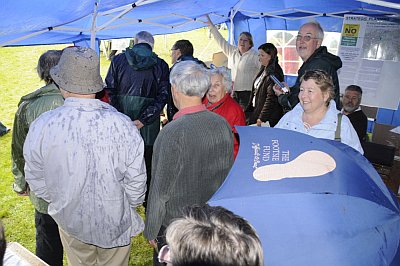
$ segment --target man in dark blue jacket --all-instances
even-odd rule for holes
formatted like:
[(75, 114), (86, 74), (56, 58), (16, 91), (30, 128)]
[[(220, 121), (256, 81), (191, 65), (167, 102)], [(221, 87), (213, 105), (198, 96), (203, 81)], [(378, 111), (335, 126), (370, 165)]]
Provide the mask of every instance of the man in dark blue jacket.
[[(182, 61), (193, 61), (207, 68), (206, 64), (197, 58), (193, 57), (194, 51), (194, 50), (193, 46), (191, 42), (187, 40), (177, 40), (171, 49), (171, 61), (173, 65), (170, 70), (178, 63)], [(168, 121), (172, 121), (174, 114), (179, 111), (178, 110), (175, 105), (172, 98), (171, 91), (169, 91), (167, 103), (167, 113)]]
[[(141, 31), (135, 35), (135, 45), (124, 52), (114, 57), (112, 61), (105, 80), (107, 86), (106, 90), (109, 94), (110, 102), (117, 110), (129, 116), (138, 128), (144, 140), (145, 146), (144, 154), (147, 173), (147, 184), (150, 185), (151, 171), (151, 164), (154, 142), (160, 130), (160, 113), (165, 105), (167, 99), (169, 88), (169, 68), (167, 63), (156, 55), (152, 50), (154, 45), (154, 38), (149, 32)], [(144, 204), (146, 207), (146, 200)]]

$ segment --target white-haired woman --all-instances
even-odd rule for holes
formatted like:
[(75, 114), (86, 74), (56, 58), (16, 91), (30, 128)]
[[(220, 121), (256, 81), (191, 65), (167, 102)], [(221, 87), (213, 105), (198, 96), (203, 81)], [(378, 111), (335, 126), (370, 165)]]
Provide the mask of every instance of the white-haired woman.
[(275, 128), (287, 129), (299, 132), (319, 138), (335, 140), (339, 140), (363, 154), (363, 150), (360, 143), (358, 136), (349, 119), (344, 114), (343, 117), (336, 108), (334, 88), (332, 79), (324, 70), (312, 70), (305, 73), (301, 78), (300, 92), (298, 96), (300, 103), (295, 106), (293, 110), (284, 115)]
[(232, 81), (229, 74), (228, 70), (224, 67), (218, 67), (210, 70), (211, 74), (211, 86), (203, 100), (203, 104), (207, 107), (207, 109), (220, 115), (225, 118), (232, 128), (235, 137), (234, 140), (234, 157), (235, 159), (238, 152), (239, 146), (237, 131), (234, 127), (235, 125), (242, 126), (246, 125), (245, 119), (245, 115), (241, 107), (230, 95), (231, 90), (232, 86)]

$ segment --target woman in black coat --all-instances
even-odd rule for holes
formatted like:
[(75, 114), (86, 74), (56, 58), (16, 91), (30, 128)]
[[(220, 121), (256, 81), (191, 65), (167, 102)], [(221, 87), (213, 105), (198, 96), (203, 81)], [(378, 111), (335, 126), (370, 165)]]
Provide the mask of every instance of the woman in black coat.
[(261, 126), (261, 124), (268, 121), (271, 127), (275, 126), (283, 115), (283, 107), (278, 103), (278, 99), (273, 90), (274, 83), (270, 76), (272, 74), (276, 76), (279, 81), (283, 81), (284, 77), (282, 69), (278, 63), (277, 50), (275, 46), (271, 43), (265, 43), (258, 47), (259, 53), (259, 60), (262, 66), (253, 83), (251, 97), (245, 112), (247, 116), (247, 124), (257, 124), (257, 126)]

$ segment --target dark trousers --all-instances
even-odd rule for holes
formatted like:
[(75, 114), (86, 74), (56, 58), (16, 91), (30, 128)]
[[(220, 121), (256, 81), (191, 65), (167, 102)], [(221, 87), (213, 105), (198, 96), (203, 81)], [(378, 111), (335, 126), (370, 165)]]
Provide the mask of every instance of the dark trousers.
[(166, 263), (160, 263), (158, 260), (158, 252), (163, 246), (167, 244), (166, 241), (165, 236), (165, 232), (166, 228), (163, 226), (162, 226), (157, 236), (157, 250), (154, 250), (153, 253), (153, 265), (156, 266), (166, 266)]
[(251, 91), (234, 91), (233, 94), (233, 99), (235, 99), (237, 103), (241, 106), (243, 110), (245, 110), (249, 102), (251, 94)]
[(35, 216), (36, 238), (36, 255), (48, 264), (52, 266), (55, 265), (63, 265), (63, 248), (60, 237), (57, 223), (53, 219), (50, 215), (41, 213), (35, 210)]
[(152, 156), (153, 152), (153, 145), (145, 145), (144, 150), (144, 158), (146, 167), (147, 181), (146, 180), (147, 190), (145, 196), (145, 200), (143, 204), (143, 205), (146, 209), (147, 205), (148, 195), (149, 194), (151, 177)]

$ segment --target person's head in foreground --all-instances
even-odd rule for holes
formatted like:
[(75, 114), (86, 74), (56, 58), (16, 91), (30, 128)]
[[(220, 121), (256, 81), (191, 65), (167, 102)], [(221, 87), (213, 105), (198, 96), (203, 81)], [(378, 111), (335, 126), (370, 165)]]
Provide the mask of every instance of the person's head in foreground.
[(331, 77), (325, 71), (319, 70), (312, 70), (308, 71), (302, 76), (301, 81), (299, 96), (300, 103), (304, 111), (304, 113), (316, 115), (321, 115), (325, 114), (328, 109), (329, 104), (332, 99), (334, 99), (334, 95), (333, 82)]
[(232, 82), (229, 71), (224, 67), (218, 67), (210, 70), (211, 76), (211, 84), (210, 88), (207, 93), (207, 98), (209, 103), (213, 104), (221, 100), (226, 94), (226, 93), (231, 91), (232, 86)]
[(356, 85), (350, 85), (345, 89), (345, 93), (343, 97), (342, 104), (343, 102), (343, 107), (345, 114), (349, 114), (352, 113), (358, 109), (360, 105), (362, 97), (362, 88)]
[(196, 265), (209, 266), (235, 266), (239, 265), (254, 266), (259, 266), (264, 265), (263, 258), (263, 252), (261, 243), (254, 228), (245, 220), (241, 217), (222, 207), (214, 207), (207, 205), (194, 205), (183, 208), (183, 217), (175, 220), (170, 224), (166, 230), (166, 240), (169, 246), (164, 246), (160, 251), (159, 257), (161, 262), (167, 262), (167, 265), (182, 266), (192, 266)]
[(194, 105), (201, 104), (201, 101), (210, 86), (210, 74), (208, 70), (201, 65), (193, 61), (183, 61), (176, 64), (170, 73), (170, 77), (171, 89), (174, 102), (175, 105), (179, 110), (186, 107)]
[(93, 49), (82, 47), (69, 47), (64, 49), (60, 59), (59, 63), (50, 70), (50, 74), (55, 83), (59, 86), (61, 92), (64, 98), (72, 97), (89, 98), (95, 98), (95, 94), (103, 89), (103, 82), (100, 73), (100, 64), (99, 57)]

